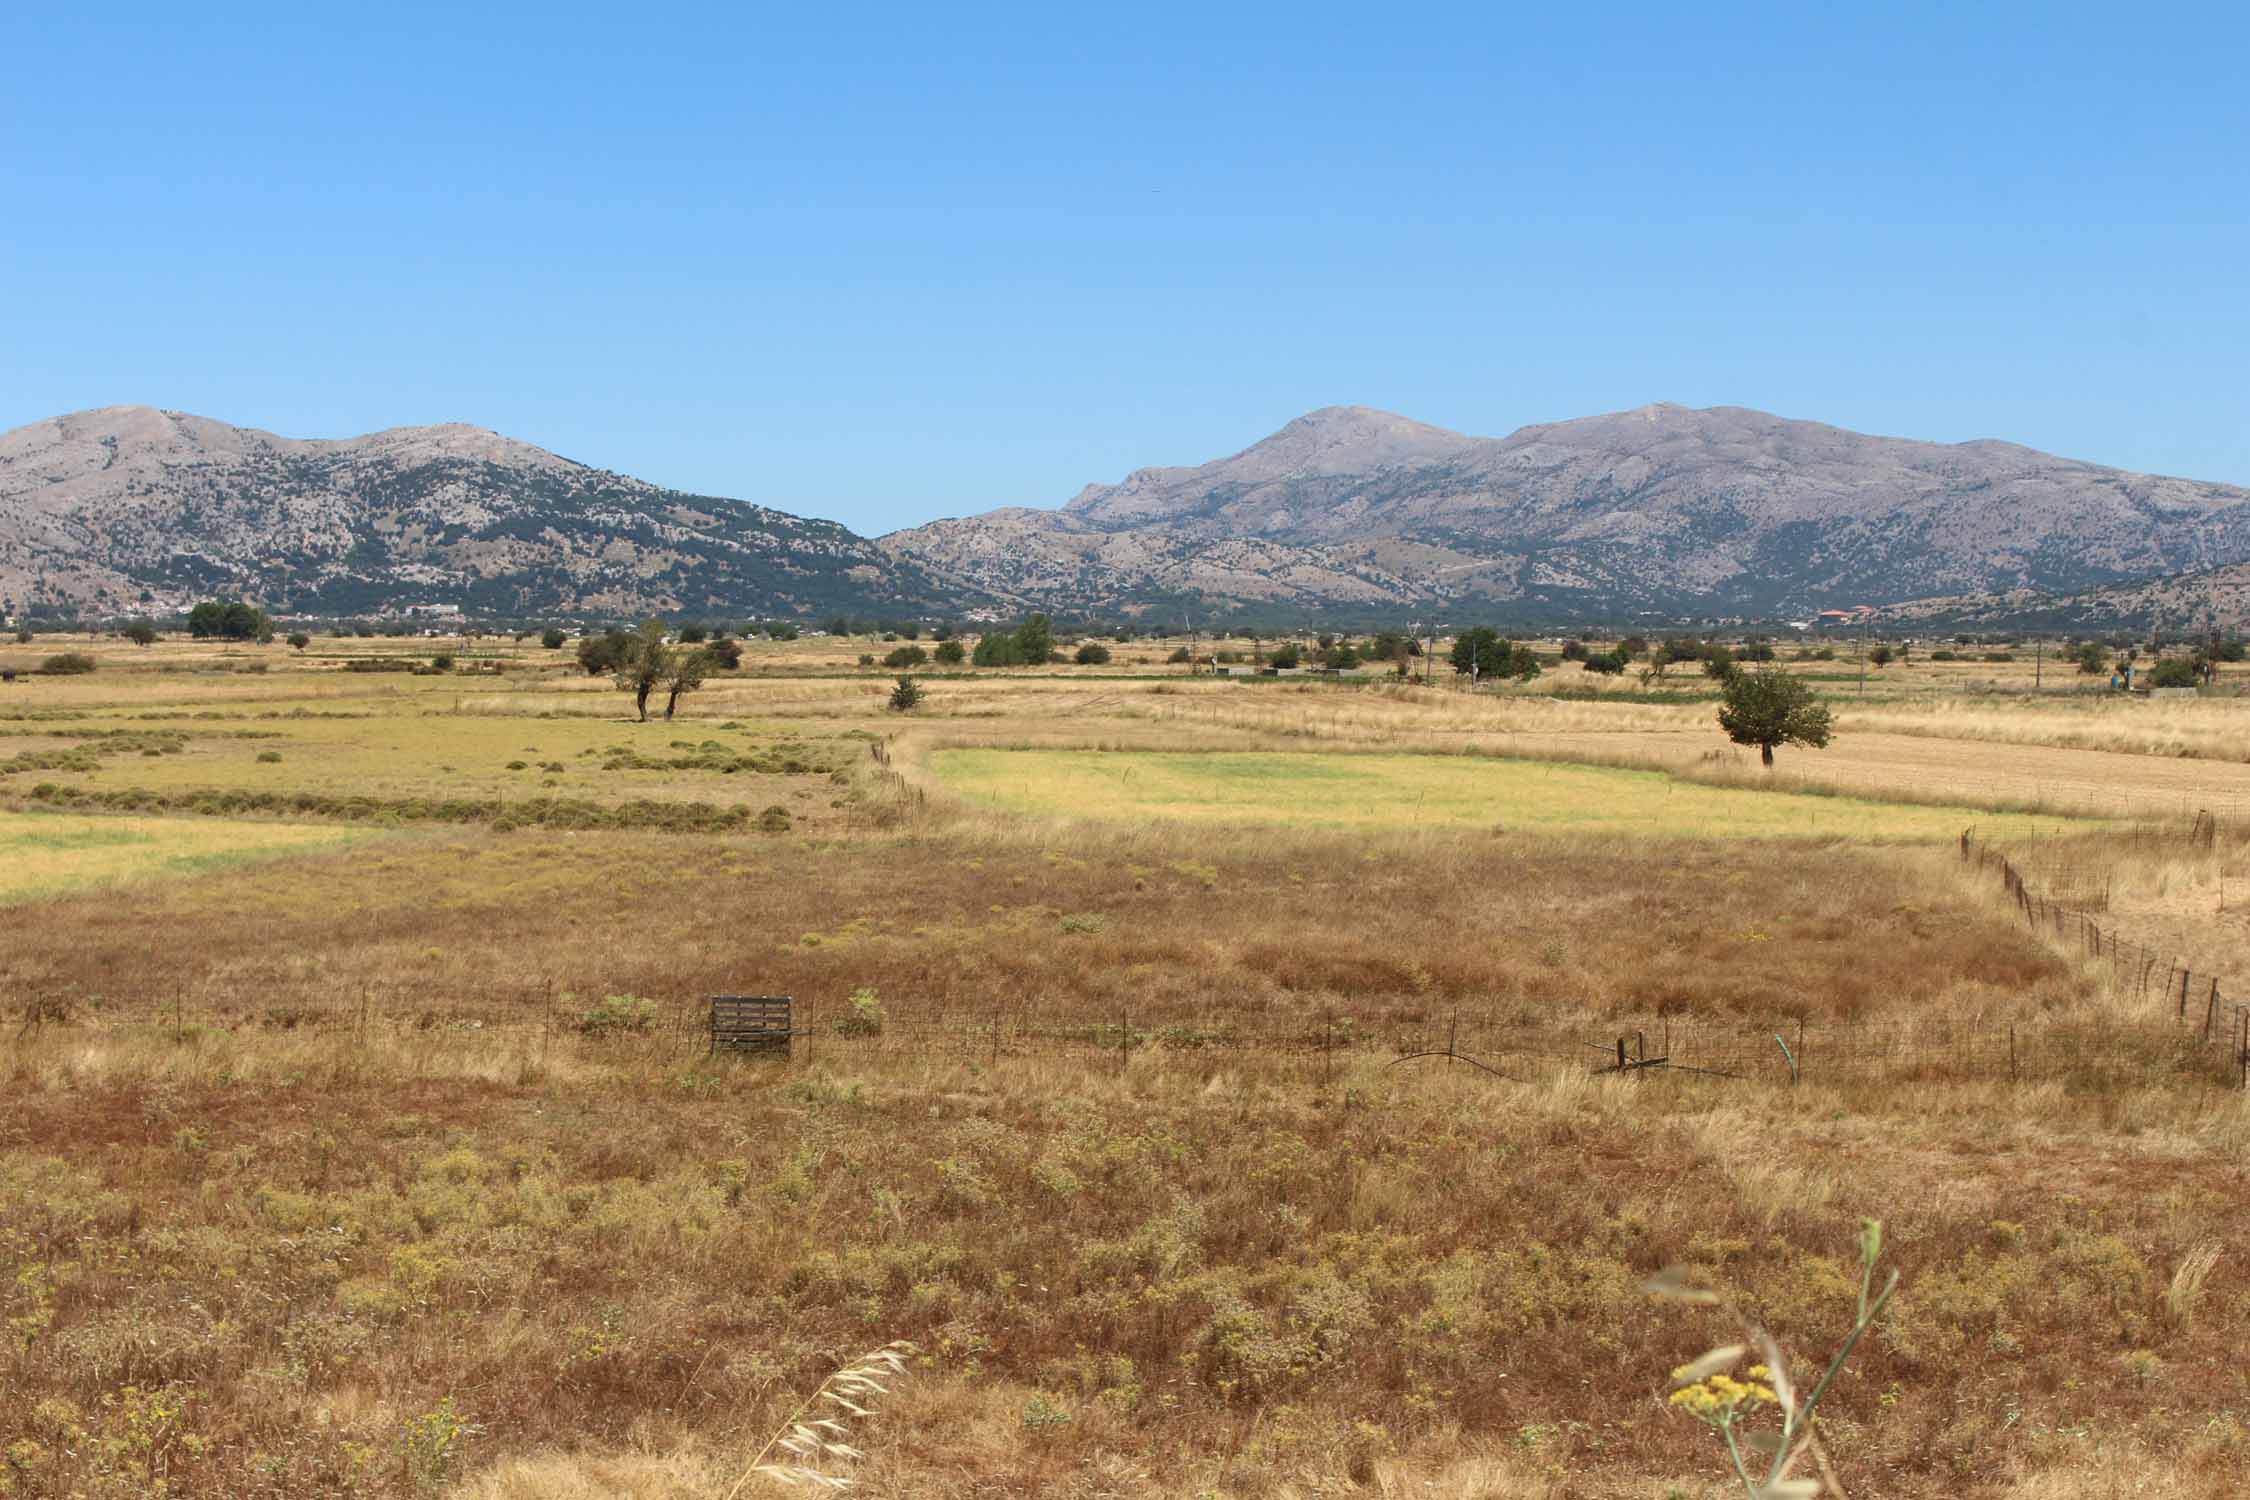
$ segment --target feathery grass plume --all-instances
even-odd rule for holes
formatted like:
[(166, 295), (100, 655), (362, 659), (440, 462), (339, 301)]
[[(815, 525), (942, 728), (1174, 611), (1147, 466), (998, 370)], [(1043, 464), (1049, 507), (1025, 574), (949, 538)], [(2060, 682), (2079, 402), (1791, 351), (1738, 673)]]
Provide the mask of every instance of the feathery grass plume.
[(2221, 1246), (2215, 1242), (2206, 1242), (2188, 1253), (2176, 1270), (2165, 1292), (2166, 1312), (2173, 1324), (2183, 1331), (2192, 1326), (2196, 1306), (2201, 1298), (2207, 1281), (2221, 1253)]
[[(896, 1340), (859, 1357), (854, 1363), (831, 1374), (782, 1424), (727, 1492), (726, 1500), (734, 1500), (755, 1475), (775, 1479), (789, 1485), (831, 1490), (848, 1489), (854, 1482), (848, 1474), (833, 1472), (837, 1464), (857, 1463), (865, 1454), (847, 1442), (849, 1419), (873, 1417), (873, 1404), (890, 1390), (883, 1382), (907, 1376), (906, 1359), (918, 1351), (910, 1341)], [(788, 1457), (775, 1462), (766, 1461), (778, 1449)], [(816, 1409), (828, 1409), (827, 1415), (811, 1416)]]
[[(1860, 1240), (1862, 1276), (1854, 1325), (1809, 1393), (1800, 1397), (1781, 1350), (1770, 1336), (1720, 1293), (1700, 1285), (1682, 1268), (1668, 1268), (1643, 1285), (1650, 1294), (1671, 1300), (1721, 1306), (1743, 1326), (1763, 1358), (1738, 1379), (1728, 1372), (1751, 1352), (1748, 1344), (1718, 1347), (1672, 1372), (1673, 1391), (1667, 1403), (1711, 1427), (1720, 1437), (1747, 1500), (1809, 1500), (1825, 1491), (1843, 1494), (1812, 1422), (1816, 1409), (1853, 1350), (1886, 1310), (1899, 1281), (1894, 1270), (1878, 1292), (1873, 1281), (1882, 1245), (1880, 1221), (1864, 1220)], [(1791, 1478), (1791, 1470), (1809, 1455), (1820, 1471), (1821, 1479)], [(1780, 1413), (1778, 1432), (1753, 1421), (1769, 1406)]]

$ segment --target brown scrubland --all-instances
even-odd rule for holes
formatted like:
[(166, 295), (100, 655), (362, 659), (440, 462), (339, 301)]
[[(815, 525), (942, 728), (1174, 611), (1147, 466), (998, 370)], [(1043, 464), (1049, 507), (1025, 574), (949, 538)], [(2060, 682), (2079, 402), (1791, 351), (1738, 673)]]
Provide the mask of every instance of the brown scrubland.
[[(168, 644), (0, 698), (0, 757), (96, 744), (94, 730), (172, 730), (182, 741), (0, 773), (0, 817), (26, 874), (0, 911), (0, 1496), (612, 1496), (696, 1500), (786, 1492), (750, 1462), (826, 1375), (872, 1348), (911, 1340), (910, 1374), (848, 1427), (862, 1493), (923, 1497), (1720, 1496), (1725, 1457), (1668, 1403), (1670, 1371), (1736, 1334), (1715, 1309), (1653, 1301), (1643, 1283), (1674, 1264), (1724, 1287), (1798, 1360), (1817, 1366), (1853, 1318), (1860, 1222), (1880, 1218), (1901, 1292), (1822, 1405), (1821, 1440), (1852, 1496), (2232, 1495), (2250, 1468), (2241, 1350), (2250, 1336), (2250, 1107), (2235, 1051), (2024, 916), (1950, 836), (1734, 838), (1713, 824), (1508, 829), (1511, 762), (1551, 756), (1624, 776), (1734, 777), (1706, 702), (1588, 701), (1530, 690), (1194, 681), (1124, 645), (1111, 669), (931, 678), (924, 708), (894, 716), (858, 642), (778, 646), (686, 701), (675, 724), (621, 724), (621, 697), (526, 648), (479, 681), (349, 675), (311, 659)], [(1885, 698), (1821, 752), (1783, 751), (1785, 786), (1983, 829), (2057, 894), (2230, 985), (2242, 916), (2218, 904), (2246, 857), (2239, 825), (2176, 816), (2240, 767), (2179, 753), (2233, 706), (2202, 699), (2170, 729), (2129, 723), (2116, 702), (1975, 697), (1957, 670), (1890, 666)], [(953, 788), (930, 757), (946, 747), (1301, 752), (1312, 798), (1322, 757), (1405, 750), (1487, 758), (1493, 827), (1188, 825), (1140, 810), (1011, 814)], [(802, 1032), (786, 1059), (712, 1055), (701, 1027), (705, 995), (792, 994)], [(671, 798), (790, 815), (700, 831), (632, 810)], [(83, 852), (149, 837), (145, 872), (80, 880)], [(1943, 768), (1882, 771), (1854, 738), (1930, 748)], [(503, 805), (542, 795), (583, 805), (573, 827), (519, 822)], [(230, 836), (178, 856), (146, 831), (171, 820)], [(308, 824), (350, 833), (345, 843), (259, 839)], [(166, 798), (137, 818), (110, 809), (136, 791)]]

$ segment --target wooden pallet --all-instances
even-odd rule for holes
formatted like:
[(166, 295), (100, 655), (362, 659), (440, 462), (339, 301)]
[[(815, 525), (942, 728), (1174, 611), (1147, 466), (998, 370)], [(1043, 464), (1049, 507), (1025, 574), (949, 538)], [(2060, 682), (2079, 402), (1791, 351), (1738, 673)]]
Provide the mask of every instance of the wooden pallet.
[(709, 997), (711, 1051), (721, 1050), (788, 1055), (793, 1035), (791, 997), (715, 996)]

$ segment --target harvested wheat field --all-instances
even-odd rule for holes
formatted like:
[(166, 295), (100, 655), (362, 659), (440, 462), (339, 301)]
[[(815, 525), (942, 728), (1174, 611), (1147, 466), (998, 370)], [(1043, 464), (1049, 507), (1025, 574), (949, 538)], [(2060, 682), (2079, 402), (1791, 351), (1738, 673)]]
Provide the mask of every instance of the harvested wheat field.
[[(2250, 1334), (2250, 1098), (2232, 1041), (2035, 921), (1959, 838), (2007, 853), (2041, 890), (2235, 984), (2195, 907), (2246, 867), (2225, 758), (2134, 753), (2098, 703), (1920, 705), (1968, 689), (1957, 674), (1894, 665), (1883, 728), (1843, 712), (1830, 749), (1783, 748), (1776, 777), (1738, 766), (1694, 689), (1585, 698), (1358, 681), (1216, 683), (1121, 642), (1109, 667), (928, 675), (921, 705), (895, 713), (864, 641), (765, 643), (658, 720), (535, 645), (483, 642), (496, 673), (346, 671), (382, 642), (101, 648), (101, 670), (0, 696), (0, 999), (0, 1496), (606, 1496), (714, 1500), (789, 1493), (770, 1442), (840, 1368), (887, 1351), (810, 1465), (869, 1494), (925, 1497), (1718, 1496), (1728, 1460), (1716, 1435), (1674, 1400), (1673, 1372), (1756, 1321), (1809, 1390), (1860, 1316), (1863, 1222), (1882, 1222), (1876, 1275), (1900, 1278), (1821, 1401), (1820, 1443), (1846, 1494), (1911, 1497), (2232, 1495), (2250, 1470), (2238, 1358)], [(786, 1055), (714, 1053), (705, 1026), (710, 994), (794, 996)], [(1651, 1282), (1723, 1292), (1727, 1305), (1652, 1296)]]

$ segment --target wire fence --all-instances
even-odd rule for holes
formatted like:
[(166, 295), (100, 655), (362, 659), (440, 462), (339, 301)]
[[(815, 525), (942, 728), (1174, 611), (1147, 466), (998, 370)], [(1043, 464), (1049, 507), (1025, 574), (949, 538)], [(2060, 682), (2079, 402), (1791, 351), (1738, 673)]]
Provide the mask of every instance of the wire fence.
[[(2040, 891), (2014, 856), (1978, 838), (1972, 828), (1960, 837), (1962, 859), (1997, 875), (2029, 928), (2107, 967), (2114, 990), (2140, 999), (2152, 1020), (2168, 1019), (2175, 1034), (2190, 1036), (2195, 1047), (2219, 1054), (2237, 1086), (2250, 1088), (2250, 1004), (2227, 1000), (2217, 974), (2197, 972), (2174, 956), (2128, 939), (2116, 928), (2105, 926), (2086, 909), (2093, 899), (2093, 881), (2080, 870), (2070, 877), (2078, 900), (2064, 900)], [(2197, 814), (2186, 839), (2207, 849), (2216, 843), (2217, 822), (2207, 812)], [(2101, 910), (2108, 908), (2109, 885), (2105, 876), (2099, 885)]]
[[(1869, 1020), (1630, 1013), (1579, 997), (1334, 995), (1225, 1007), (1189, 996), (1120, 1001), (1090, 1015), (1082, 998), (1024, 999), (984, 1006), (956, 999), (796, 997), (786, 1058), (847, 1069), (859, 1058), (985, 1065), (1036, 1063), (1125, 1070), (1145, 1059), (1218, 1069), (1252, 1065), (1281, 1078), (1329, 1083), (1353, 1066), (1472, 1068), (1524, 1081), (1553, 1077), (1558, 1064), (1595, 1074), (1711, 1076), (1753, 1085), (1881, 1085), (1952, 1081), (2059, 1085), (2087, 1092), (2183, 1078), (2250, 1088), (2250, 1005), (2227, 998), (2218, 975), (2199, 972), (2101, 922), (2081, 903), (2106, 902), (2107, 884), (2074, 867), (2069, 849), (2005, 851), (1967, 830), (1958, 841), (1962, 860), (1996, 876), (2033, 934), (2104, 966), (2118, 1004), (2061, 1017), (1943, 1007)], [(364, 1035), (412, 1033), (442, 1048), (445, 1036), (466, 1030), (538, 1048), (572, 1033), (626, 1060), (694, 1072), (712, 1051), (711, 1010), (684, 971), (659, 1000), (574, 1000), (553, 978), (439, 1005), (401, 981), (317, 1008), (229, 1006), (216, 994), (157, 1002), (183, 1036), (199, 1027), (348, 1027)], [(2026, 870), (2043, 870), (2077, 899), (2060, 900)], [(2201, 817), (2186, 837), (2210, 846), (2215, 825)], [(48, 1012), (31, 1005), (22, 1010), (25, 1030), (46, 1024)]]

